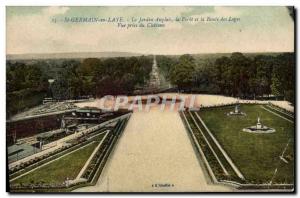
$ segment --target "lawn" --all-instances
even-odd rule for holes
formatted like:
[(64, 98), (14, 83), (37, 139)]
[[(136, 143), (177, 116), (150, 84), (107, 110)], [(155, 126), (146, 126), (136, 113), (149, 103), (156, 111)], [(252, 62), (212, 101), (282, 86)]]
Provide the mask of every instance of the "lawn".
[[(247, 183), (268, 183), (274, 175), (275, 168), (277, 171), (273, 180), (273, 183), (293, 183), (294, 179), (294, 124), (287, 121), (265, 110), (259, 105), (241, 105), (241, 110), (247, 114), (246, 116), (227, 116), (226, 113), (233, 110), (234, 107), (225, 107), (205, 109), (201, 109), (198, 113), (204, 121), (207, 126), (240, 170), (245, 177)], [(243, 132), (242, 129), (256, 124), (258, 115), (260, 116), (262, 124), (270, 127), (275, 128), (276, 132), (271, 134), (255, 134)], [(282, 153), (289, 140), (289, 144), (283, 157), (289, 162), (287, 163), (283, 162), (279, 157)]]
[[(99, 143), (99, 141), (90, 144), (70, 154), (63, 157), (32, 172), (12, 182), (14, 184), (20, 184), (41, 183), (39, 182), (50, 184), (60, 184), (64, 182), (67, 178), (71, 179), (75, 179), (78, 174), (96, 147)], [(103, 138), (103, 135), (99, 136)]]

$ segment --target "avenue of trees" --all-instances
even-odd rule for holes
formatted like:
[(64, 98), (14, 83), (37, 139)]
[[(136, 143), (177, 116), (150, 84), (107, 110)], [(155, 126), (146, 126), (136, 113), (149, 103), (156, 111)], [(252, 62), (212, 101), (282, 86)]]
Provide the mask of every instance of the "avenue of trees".
[(177, 86), (179, 91), (214, 94), (220, 94), (224, 95), (250, 99), (259, 98), (272, 95), (278, 98), (283, 98), (293, 103), (294, 103), (295, 70), (294, 53), (284, 53), (272, 55), (246, 55), (236, 52), (238, 53), (233, 53), (229, 56), (223, 56), (213, 59), (198, 59), (190, 55), (183, 55), (178, 58), (162, 56), (158, 57), (158, 65), (160, 70), (164, 72), (173, 85)]
[[(7, 61), (7, 73), (6, 82), (7, 88), (7, 114), (11, 115), (27, 108), (40, 104), (44, 97), (52, 97), (57, 100), (74, 99), (78, 99), (89, 96), (98, 97), (109, 95), (131, 94), (137, 89), (142, 89), (146, 87), (152, 67), (153, 56), (138, 56), (140, 57), (121, 58), (110, 58), (100, 59), (96, 58), (78, 59), (68, 59), (24, 61)], [(177, 56), (157, 56), (157, 62), (161, 73), (165, 76), (166, 80), (171, 82), (179, 91), (188, 92), (214, 94), (219, 94), (236, 97), (252, 99), (259, 98), (272, 95), (278, 98), (287, 100), (294, 103), (295, 69), (294, 53), (260, 54), (251, 54), (233, 53), (222, 56), (216, 54), (203, 57), (187, 55)], [(55, 79), (54, 83), (49, 84), (47, 79)]]

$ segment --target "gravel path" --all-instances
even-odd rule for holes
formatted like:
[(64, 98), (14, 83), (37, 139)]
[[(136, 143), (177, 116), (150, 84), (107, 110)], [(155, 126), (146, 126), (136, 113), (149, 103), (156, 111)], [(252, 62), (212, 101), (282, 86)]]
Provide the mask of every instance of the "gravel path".
[(157, 192), (164, 191), (228, 191), (233, 190), (226, 186), (214, 185), (209, 183), (194, 151), (187, 133), (177, 112), (161, 112), (153, 108), (150, 112), (134, 112), (131, 117), (127, 126), (114, 151), (111, 155), (96, 185), (78, 189), (75, 191), (84, 192), (115, 191), (137, 191)]
[[(202, 105), (203, 107), (208, 106), (231, 104), (235, 103), (238, 101), (241, 103), (253, 103), (266, 104), (270, 102), (271, 103), (275, 105), (285, 109), (289, 111), (294, 112), (294, 106), (293, 106), (287, 101), (275, 101), (271, 100), (267, 101), (255, 100), (239, 100), (236, 98), (226, 96), (218, 95), (197, 94), (194, 94), (197, 96), (195, 102), (195, 106), (198, 106)], [(94, 99), (96, 100), (86, 102), (76, 103), (75, 104), (76, 106), (81, 107), (89, 106), (92, 107), (101, 107), (101, 99)], [(187, 94), (167, 93), (162, 93), (157, 95), (162, 96), (160, 97), (166, 96), (170, 98), (174, 96), (176, 96), (179, 100), (179, 96), (183, 96), (186, 97), (191, 96), (191, 94)], [(109, 100), (105, 102), (105, 106), (107, 107), (112, 105), (113, 107), (114, 101), (110, 100)], [(131, 100), (135, 97), (130, 96), (132, 97), (129, 97), (129, 100)], [(128, 105), (125, 105), (124, 108), (128, 108)], [(144, 95), (143, 98), (146, 98), (147, 95)]]

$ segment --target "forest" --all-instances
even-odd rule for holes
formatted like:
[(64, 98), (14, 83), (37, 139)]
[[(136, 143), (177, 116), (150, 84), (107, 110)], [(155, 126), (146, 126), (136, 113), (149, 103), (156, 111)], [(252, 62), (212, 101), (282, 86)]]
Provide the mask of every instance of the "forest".
[(237, 53), (228, 54), (223, 56), (211, 58), (199, 58), (199, 57), (186, 54), (178, 57), (174, 56), (158, 56), (157, 60), (160, 70), (172, 84), (176, 86), (180, 92), (187, 92), (213, 94), (218, 94), (248, 99), (284, 99), (294, 103), (294, 99), (295, 95), (294, 91), (295, 85), (295, 62), (294, 53), (288, 53), (245, 55), (243, 53), (235, 52)]
[[(79, 60), (72, 59), (60, 60), (41, 60), (28, 62), (24, 61), (7, 61), (6, 73), (7, 75), (6, 81), (7, 95), (7, 114), (11, 115), (30, 107), (40, 104), (44, 97), (51, 97), (57, 100), (76, 99), (80, 99), (85, 96), (101, 97), (107, 95), (131, 94), (138, 87), (144, 87), (149, 77), (152, 67), (152, 57), (140, 56), (139, 57), (121, 58), (108, 58), (104, 59), (90, 58)], [(50, 79), (55, 79), (51, 85), (48, 81)]]
[[(16, 61), (8, 60), (6, 68), (7, 110), (7, 115), (9, 116), (26, 109), (41, 104), (44, 97), (51, 97), (57, 100), (76, 99), (80, 99), (87, 96), (100, 97), (107, 95), (129, 95), (134, 94), (134, 90), (146, 88), (152, 68), (153, 56), (144, 56), (105, 58), (65, 59), (33, 60), (29, 61)], [(250, 99), (284, 99), (294, 103), (295, 93), (294, 94), (295, 82), (295, 64), (294, 53), (258, 54), (246, 55), (238, 52), (233, 54), (191, 55), (188, 54), (180, 56), (157, 56), (157, 61), (160, 73), (172, 84), (172, 89), (180, 92), (193, 93), (217, 94)], [(55, 79), (51, 85), (48, 81), (50, 79)]]

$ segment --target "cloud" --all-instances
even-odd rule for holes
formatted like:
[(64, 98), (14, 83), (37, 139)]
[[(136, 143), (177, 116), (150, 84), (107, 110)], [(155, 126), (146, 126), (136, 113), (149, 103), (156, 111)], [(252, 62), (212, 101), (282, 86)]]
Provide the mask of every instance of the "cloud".
[[(203, 9), (207, 7), (42, 7), (41, 11), (30, 14), (27, 9), (26, 15), (18, 15), (18, 12), (13, 12), (7, 20), (7, 54), (36, 53), (69, 52), (111, 51), (123, 51), (147, 53), (161, 53), (170, 54), (193, 53), (223, 52), (242, 51), (293, 51), (293, 23), (284, 7), (210, 7)], [(79, 16), (110, 17), (121, 16), (129, 20), (132, 16), (137, 17), (164, 17), (187, 16), (224, 16), (241, 17), (241, 23), (198, 23), (191, 25), (184, 23), (167, 23), (164, 28), (140, 28), (120, 29), (114, 24), (86, 23), (54, 23), (50, 21), (54, 17), (70, 17)]]
[(46, 7), (46, 8), (42, 10), (43, 15), (48, 16), (52, 16), (61, 14), (65, 14), (69, 9), (69, 7), (58, 7), (52, 6), (54, 7)]
[(214, 13), (212, 14), (219, 16), (224, 16), (228, 17), (229, 16), (238, 17), (241, 13), (241, 9), (238, 8), (240, 7), (214, 7)]

